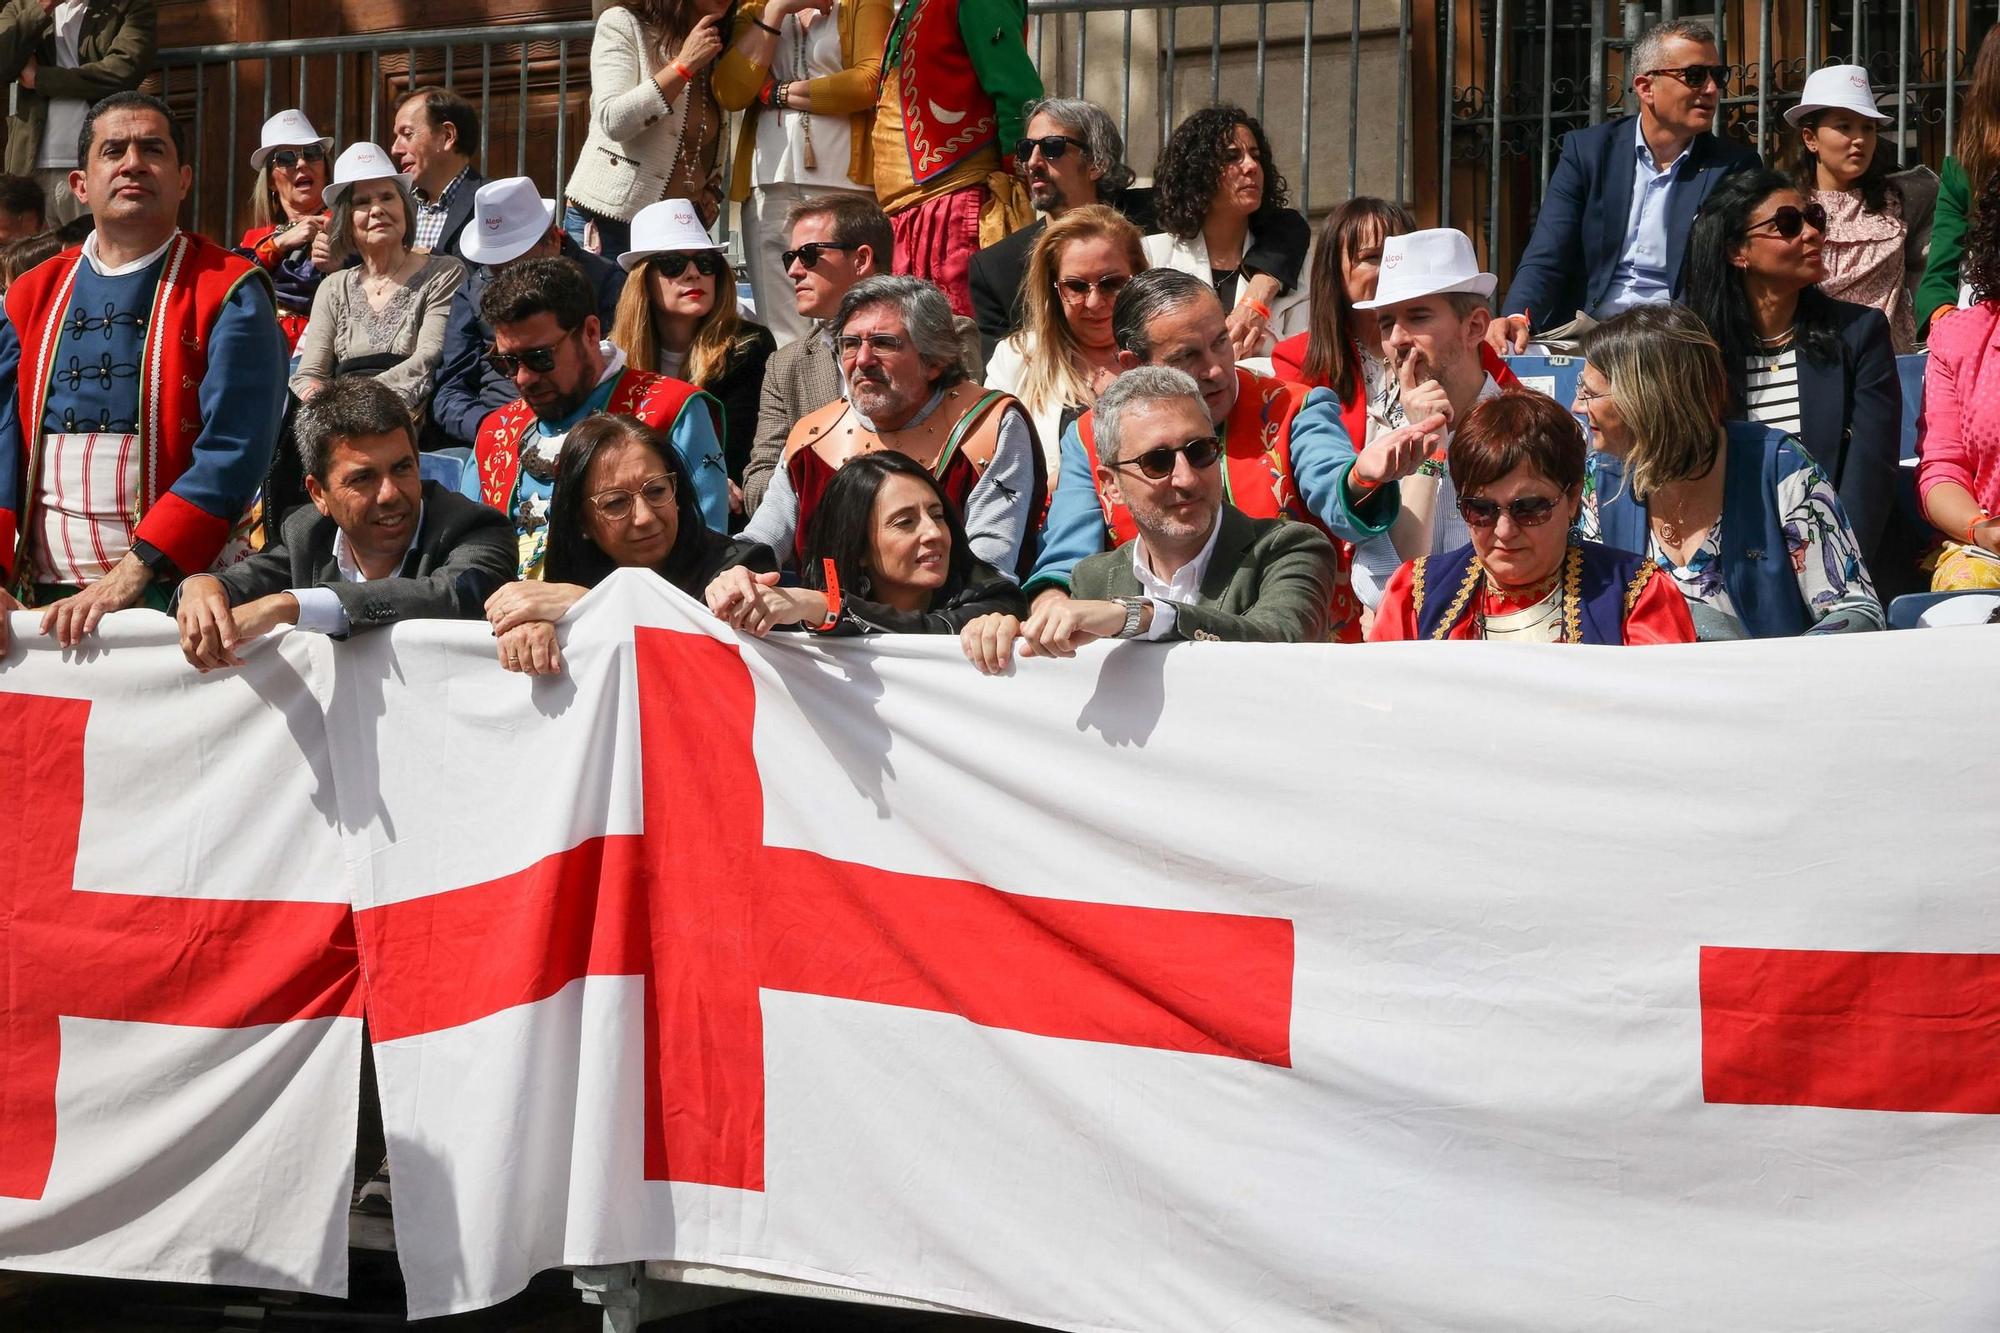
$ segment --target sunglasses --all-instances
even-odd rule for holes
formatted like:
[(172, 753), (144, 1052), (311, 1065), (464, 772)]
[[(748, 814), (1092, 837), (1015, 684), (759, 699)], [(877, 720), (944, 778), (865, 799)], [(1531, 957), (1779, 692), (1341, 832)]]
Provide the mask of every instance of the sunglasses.
[(1127, 275), (1109, 275), (1095, 281), (1079, 278), (1068, 278), (1060, 280), (1054, 285), (1066, 301), (1072, 304), (1083, 304), (1094, 293), (1100, 293), (1108, 299), (1115, 298), (1117, 294), (1130, 280)]
[(665, 510), (673, 505), (677, 492), (672, 474), (661, 474), (644, 482), (637, 490), (611, 489), (592, 494), (588, 499), (601, 517), (613, 522), (622, 522), (632, 516), (636, 501), (642, 501), (656, 512)]
[(1797, 238), (1806, 225), (1823, 234), (1826, 230), (1827, 216), (1824, 207), (1817, 203), (1809, 203), (1802, 207), (1785, 205), (1775, 209), (1770, 217), (1745, 227), (1745, 235), (1769, 227), (1780, 239), (1791, 240)]
[(1560, 501), (1542, 496), (1528, 496), (1516, 499), (1504, 505), (1483, 497), (1461, 497), (1456, 501), (1459, 512), (1467, 527), (1483, 529), (1494, 526), (1503, 512), (1507, 513), (1518, 527), (1536, 527), (1548, 522)]
[(556, 343), (540, 347), (525, 348), (513, 353), (503, 353), (491, 348), (485, 355), (485, 362), (499, 374), (511, 378), (523, 364), (530, 370), (538, 374), (546, 374), (554, 370), (556, 362), (555, 349), (562, 344)]
[(311, 145), (298, 150), (286, 149), (273, 152), (267, 160), (271, 165), (289, 170), (294, 168), (302, 161), (310, 164), (323, 162), (327, 155), (325, 149), (317, 145)]
[(816, 241), (807, 243), (795, 249), (783, 251), (781, 257), (783, 268), (788, 269), (796, 262), (808, 271), (814, 270), (827, 251), (851, 251), (860, 247), (855, 244)]
[(1667, 76), (1676, 79), (1694, 91), (1703, 91), (1711, 80), (1720, 90), (1726, 88), (1730, 82), (1732, 71), (1728, 65), (1715, 65), (1695, 64), (1677, 68), (1664, 68), (1645, 71), (1648, 76)]
[(691, 264), (702, 277), (716, 278), (723, 272), (725, 265), (722, 256), (712, 251), (672, 252), (655, 255), (648, 261), (651, 267), (670, 280), (678, 280)]
[(1149, 479), (1160, 480), (1168, 478), (1173, 472), (1177, 455), (1185, 454), (1188, 462), (1195, 470), (1203, 470), (1214, 464), (1222, 453), (1222, 443), (1216, 435), (1208, 435), (1192, 439), (1179, 446), (1162, 446), (1147, 450), (1129, 459), (1118, 460), (1117, 467), (1136, 467), (1140, 473)]
[(1087, 151), (1089, 146), (1085, 141), (1066, 135), (1057, 134), (1034, 138), (1023, 138), (1017, 141), (1014, 148), (1014, 154), (1017, 161), (1026, 162), (1038, 147), (1045, 160), (1053, 162), (1061, 159), (1072, 145), (1082, 151)]

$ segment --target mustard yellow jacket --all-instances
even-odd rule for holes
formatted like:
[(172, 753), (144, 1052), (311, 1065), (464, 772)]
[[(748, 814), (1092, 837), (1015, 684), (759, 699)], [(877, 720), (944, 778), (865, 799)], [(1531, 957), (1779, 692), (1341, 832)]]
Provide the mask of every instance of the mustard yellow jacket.
[[(848, 114), (852, 125), (849, 177), (858, 187), (874, 184), (870, 140), (881, 83), (883, 55), (893, 20), (893, 0), (839, 0), (834, 8), (844, 68), (840, 73), (811, 80), (806, 84), (815, 114)], [(748, 199), (750, 193), (760, 93), (770, 78), (769, 64), (753, 62), (742, 54), (740, 42), (762, 16), (767, 0), (745, 0), (738, 8), (730, 45), (715, 65), (713, 91), (720, 106), (729, 111), (744, 111), (729, 198), (737, 203)]]

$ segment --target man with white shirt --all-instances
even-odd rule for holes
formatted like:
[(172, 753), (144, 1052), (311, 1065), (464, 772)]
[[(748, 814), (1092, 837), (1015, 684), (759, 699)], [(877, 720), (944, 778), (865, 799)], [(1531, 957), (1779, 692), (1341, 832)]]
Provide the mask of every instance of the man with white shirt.
[(284, 520), (280, 543), (214, 574), (191, 575), (175, 594), (183, 654), (201, 671), (242, 665), (235, 647), (282, 624), (338, 637), (412, 618), (479, 619), (487, 596), (514, 577), (515, 547), (510, 525), (501, 513), (420, 477), (414, 425), (397, 395), (372, 378), (344, 377), (333, 379), (299, 413), (294, 429), (312, 507), (300, 506)]
[(1447, 423), (1428, 459), (1401, 482), (1401, 511), (1386, 531), (1357, 544), (1350, 573), (1355, 591), (1365, 607), (1376, 607), (1390, 578), (1404, 561), (1461, 547), (1470, 539), (1458, 513), (1446, 467), (1451, 424), (1462, 420), (1477, 402), (1502, 391), (1480, 358), (1496, 284), (1495, 274), (1480, 271), (1470, 238), (1453, 229), (1429, 229), (1386, 239), (1376, 297), (1355, 307), (1375, 312), (1388, 359), (1398, 376), (1401, 392), (1387, 424), (1400, 427), (1406, 417), (1441, 418)]
[(1313, 525), (1277, 518), (1253, 520), (1223, 501), (1221, 444), (1202, 387), (1183, 370), (1147, 365), (1121, 374), (1096, 401), (1099, 484), (1118, 496), (1138, 530), (1132, 541), (1080, 561), (1071, 572), (1071, 597), (1042, 602), (1025, 622), (1003, 612), (980, 617), (961, 632), (966, 657), (988, 675), (1004, 671), (1018, 642), (1025, 656), (1072, 656), (1079, 645), (1103, 638), (1285, 642), (1308, 642), (1324, 639), (1337, 556), (1330, 540)]
[(5, 296), (7, 319), (0, 322), (0, 572), (13, 593), (0, 592), (0, 610), (17, 607), (16, 596), (46, 607), (40, 627), (68, 648), (93, 631), (103, 614), (142, 603), (162, 610), (174, 584), (224, 557), (268, 471), (285, 405), (286, 356), (269, 280), (255, 264), (177, 226), (178, 209), (191, 181), (181, 130), (162, 102), (125, 91), (92, 106), (82, 131), (83, 167), (77, 174), (97, 223), (90, 237), (14, 281)]
[(59, 225), (80, 215), (86, 206), (71, 187), (71, 174), (78, 166), (77, 142), (90, 104), (113, 93), (135, 89), (151, 70), (155, 50), (156, 0), (8, 0), (0, 14), (0, 80), (19, 84), (16, 109), (9, 119), (5, 169), (9, 174), (34, 175), (44, 187), (50, 225)]

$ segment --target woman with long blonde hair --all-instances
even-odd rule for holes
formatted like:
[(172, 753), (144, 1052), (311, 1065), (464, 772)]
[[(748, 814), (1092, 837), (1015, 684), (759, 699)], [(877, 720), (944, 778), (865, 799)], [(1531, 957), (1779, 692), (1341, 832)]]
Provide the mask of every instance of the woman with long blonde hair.
[(619, 264), (631, 275), (623, 289), (609, 338), (634, 368), (673, 375), (714, 395), (724, 405), (723, 446), (731, 481), (732, 510), (741, 513), (741, 476), (750, 456), (766, 362), (776, 345), (769, 329), (739, 316), (735, 275), (721, 246), (710, 237), (689, 199), (670, 199), (647, 206), (633, 218), (633, 249), (619, 255)]
[(1023, 327), (998, 345), (984, 375), (987, 386), (1012, 393), (1029, 411), (1053, 479), (1057, 470), (1060, 438), (1069, 425), (1093, 405), (1099, 393), (1119, 373), (1118, 350), (1112, 331), (1112, 310), (1119, 290), (1147, 266), (1141, 232), (1118, 211), (1102, 204), (1074, 208), (1049, 222), (1032, 250), (1023, 283)]

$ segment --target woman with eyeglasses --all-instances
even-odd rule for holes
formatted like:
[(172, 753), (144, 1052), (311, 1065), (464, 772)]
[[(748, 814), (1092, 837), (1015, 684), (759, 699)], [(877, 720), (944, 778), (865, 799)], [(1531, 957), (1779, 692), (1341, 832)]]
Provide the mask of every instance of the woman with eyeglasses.
[(1212, 284), (1227, 312), (1237, 359), (1268, 356), (1277, 342), (1305, 330), (1309, 313), (1307, 293), (1299, 286), (1304, 262), (1285, 272), (1260, 271), (1248, 262), (1252, 249), (1271, 249), (1289, 234), (1302, 260), (1311, 235), (1306, 219), (1288, 206), (1288, 185), (1277, 169), (1262, 124), (1237, 106), (1216, 106), (1194, 112), (1173, 133), (1161, 155), (1155, 175), (1154, 199), (1161, 232), (1144, 238), (1148, 265), (1178, 269)]
[(1095, 203), (1071, 209), (1046, 224), (1031, 252), (1023, 284), (1024, 327), (998, 344), (986, 369), (985, 384), (1016, 396), (1031, 415), (1051, 478), (1057, 474), (1062, 433), (1095, 402), (1099, 393), (1120, 371), (1111, 315), (1118, 291), (1147, 266), (1140, 231), (1113, 208)]
[(340, 266), (324, 237), (329, 221), (323, 194), (329, 178), (330, 137), (319, 134), (301, 110), (290, 109), (268, 118), (263, 127), (260, 146), (252, 155), (251, 225), (235, 248), (266, 271), (273, 282), (279, 324), (290, 347), (295, 349), (308, 321), (315, 293), (323, 276)]
[(1731, 391), (1721, 349), (1702, 320), (1684, 306), (1666, 304), (1636, 307), (1588, 331), (1582, 342), (1586, 360), (1573, 407), (1586, 417), (1594, 438), (1581, 529), (1585, 538), (1645, 555), (1670, 575), (1687, 602), (1699, 640), (1783, 637), (1885, 628), (1883, 613), (1840, 500), (1822, 469), (1785, 431), (1750, 421), (1725, 419)]
[(549, 510), (544, 578), (507, 584), (488, 597), (485, 609), (503, 667), (531, 674), (553, 674), (563, 670), (555, 624), (589, 591), (617, 568), (646, 568), (695, 598), (722, 572), (740, 565), (751, 571), (776, 573), (776, 562), (768, 548), (721, 534), (705, 526), (687, 469), (667, 435), (626, 414), (598, 414), (571, 429), (561, 455)]
[(961, 520), (930, 470), (905, 455), (886, 450), (854, 458), (834, 475), (808, 523), (800, 569), (803, 587), (780, 587), (776, 576), (740, 566), (726, 570), (707, 587), (706, 600), (712, 612), (737, 628), (760, 637), (773, 628), (800, 628), (823, 633), (877, 632), (955, 634), (974, 618), (991, 613), (1025, 615), (1025, 602), (1017, 583), (972, 555)]
[(1902, 424), (1901, 392), (1887, 319), (1879, 309), (1830, 298), (1818, 285), (1825, 276), (1825, 211), (1776, 171), (1760, 169), (1732, 175), (1713, 190), (1690, 232), (1683, 285), (1686, 302), (1705, 322), (1722, 351), (1729, 387), (1728, 414), (1793, 435), (1833, 483), (1859, 542), (1863, 562), (1874, 567), (1895, 503)]
[(736, 8), (730, 44), (714, 68), (716, 100), (726, 112), (743, 112), (728, 198), (740, 205), (746, 266), (759, 313), (782, 345), (808, 336), (814, 321), (796, 310), (782, 255), (789, 244), (786, 218), (793, 207), (816, 195), (847, 194), (875, 200), (869, 145), (880, 88), (882, 59), (894, 13), (893, 0), (745, 0)]
[(642, 209), (633, 221), (633, 248), (617, 258), (630, 275), (621, 294), (609, 340), (626, 354), (627, 364), (681, 378), (714, 395), (724, 406), (724, 455), (731, 483), (732, 513), (742, 514), (742, 476), (751, 454), (765, 369), (776, 343), (767, 327), (739, 317), (735, 277), (722, 246), (712, 239), (687, 200), (665, 200)]
[(1649, 558), (1577, 538), (1588, 448), (1578, 422), (1557, 403), (1543, 394), (1516, 389), (1478, 403), (1458, 428), (1447, 459), (1459, 512), (1468, 527), (1469, 544), (1440, 555), (1421, 557), (1402, 566), (1389, 582), (1370, 635), (1371, 641), (1474, 639), (1614, 645), (1694, 642), (1697, 635), (1685, 600), (1669, 577)]

